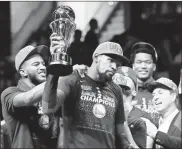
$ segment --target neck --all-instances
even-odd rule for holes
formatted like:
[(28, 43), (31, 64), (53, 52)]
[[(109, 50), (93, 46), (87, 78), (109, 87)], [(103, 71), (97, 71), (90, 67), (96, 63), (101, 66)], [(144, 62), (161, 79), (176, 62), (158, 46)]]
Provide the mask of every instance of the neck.
[(95, 81), (100, 82), (105, 82), (105, 79), (100, 77), (96, 69), (96, 66), (92, 63), (91, 67), (88, 68), (87, 75)]
[(167, 117), (177, 109), (174, 103), (172, 104), (171, 105), (171, 106), (167, 108), (164, 112), (161, 113), (162, 118), (165, 119)]
[(148, 81), (154, 78), (152, 76), (150, 77), (149, 78), (145, 80), (140, 80), (142, 79), (137, 78), (137, 82), (140, 84), (144, 84), (148, 82), (150, 82)]
[(31, 82), (30, 79), (24, 78), (20, 79), (23, 81), (31, 88), (35, 87), (36, 85)]

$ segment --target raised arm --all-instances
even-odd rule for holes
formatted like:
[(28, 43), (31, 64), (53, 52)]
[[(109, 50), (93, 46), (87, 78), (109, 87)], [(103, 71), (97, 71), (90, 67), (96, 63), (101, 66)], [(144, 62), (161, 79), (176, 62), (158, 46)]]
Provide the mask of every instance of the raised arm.
[[(43, 112), (44, 114), (48, 114), (55, 113), (64, 101), (69, 95), (72, 89), (73, 84), (74, 86), (75, 77), (71, 77), (74, 75), (70, 74), (69, 76), (62, 77), (54, 76), (49, 74), (47, 78), (47, 79), (43, 95), (42, 100), (42, 104)], [(52, 54), (58, 49), (63, 46), (64, 46), (64, 42), (62, 42), (62, 37), (59, 36), (55, 33), (53, 33), (50, 37), (50, 53)]]
[(58, 82), (59, 77), (58, 76), (48, 75), (46, 84), (45, 85), (44, 92), (42, 98), (42, 104), (43, 112), (44, 114), (48, 114), (55, 113), (57, 110), (61, 105), (64, 101), (66, 97), (65, 93), (62, 90), (58, 89), (57, 90)]
[(74, 87), (77, 80), (78, 75), (74, 75), (77, 73), (75, 72), (73, 72), (73, 73), (67, 76), (61, 77), (50, 75), (48, 75), (46, 85), (45, 83), (45, 87), (42, 100), (42, 104), (43, 112), (44, 114), (48, 114), (55, 113), (58, 109), (70, 95)]

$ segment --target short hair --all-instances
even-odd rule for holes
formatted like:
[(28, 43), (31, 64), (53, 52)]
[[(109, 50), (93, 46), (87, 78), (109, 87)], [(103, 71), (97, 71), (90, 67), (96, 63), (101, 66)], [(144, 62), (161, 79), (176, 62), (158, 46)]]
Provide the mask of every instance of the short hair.
[(157, 62), (156, 58), (154, 53), (147, 49), (137, 49), (136, 51), (131, 54), (130, 60), (133, 65), (136, 55), (136, 54), (141, 53), (146, 53), (151, 55), (152, 57), (153, 62), (156, 64)]
[(131, 63), (133, 64), (136, 56), (136, 54), (141, 53), (146, 53), (151, 55), (154, 63), (156, 64), (157, 63), (157, 59), (158, 59), (157, 53), (155, 49), (151, 44), (144, 42), (137, 42), (139, 43), (135, 43), (132, 47), (132, 51), (131, 49), (132, 52), (130, 58)]

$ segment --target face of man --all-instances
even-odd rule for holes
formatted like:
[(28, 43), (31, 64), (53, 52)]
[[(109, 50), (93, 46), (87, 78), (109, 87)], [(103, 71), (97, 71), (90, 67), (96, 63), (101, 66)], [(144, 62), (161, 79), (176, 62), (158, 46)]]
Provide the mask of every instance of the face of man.
[(32, 55), (28, 60), (24, 62), (21, 68), (22, 68), (23, 73), (25, 76), (25, 77), (29, 78), (32, 83), (36, 85), (37, 85), (45, 81), (46, 81), (46, 70), (45, 63), (43, 59), (40, 55), (36, 54), (34, 55)]
[(151, 55), (146, 53), (137, 53), (135, 56), (135, 57), (133, 65), (133, 69), (136, 73), (137, 74), (137, 78), (140, 80), (145, 81), (151, 77), (152, 77), (154, 70), (155, 72), (156, 66), (154, 62), (153, 64), (153, 60)]
[(167, 89), (157, 88), (155, 90), (154, 88), (153, 94), (153, 98), (154, 106), (157, 111), (162, 114), (163, 113), (166, 111), (175, 100), (175, 98), (174, 93), (171, 93), (170, 90)]
[(106, 80), (104, 81), (108, 81), (112, 80), (112, 77), (115, 73), (117, 69), (121, 64), (121, 62), (119, 62), (119, 60), (113, 58), (106, 55), (99, 55), (97, 58), (97, 71), (101, 79)]

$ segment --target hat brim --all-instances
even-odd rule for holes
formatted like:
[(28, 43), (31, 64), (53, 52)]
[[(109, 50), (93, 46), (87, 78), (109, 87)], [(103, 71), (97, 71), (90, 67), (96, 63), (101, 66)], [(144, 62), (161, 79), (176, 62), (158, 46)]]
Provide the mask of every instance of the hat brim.
[(128, 90), (131, 90), (131, 88), (125, 85), (119, 84), (118, 85), (122, 88), (124, 88)]
[(153, 93), (152, 92), (157, 88), (160, 88), (165, 89), (172, 90), (172, 89), (165, 85), (161, 83), (157, 82), (153, 82), (149, 84), (147, 88), (149, 92)]
[(40, 54), (43, 59), (46, 63), (48, 63), (50, 55), (50, 51), (48, 47), (44, 45), (40, 45), (40, 46), (35, 47), (27, 56), (24, 61), (29, 57), (35, 54)]
[(103, 55), (107, 55), (115, 59), (117, 59), (122, 62), (123, 66), (129, 66), (130, 62), (128, 58), (124, 56), (122, 56), (115, 54), (108, 53), (104, 53)]

